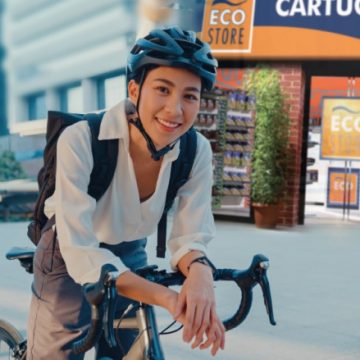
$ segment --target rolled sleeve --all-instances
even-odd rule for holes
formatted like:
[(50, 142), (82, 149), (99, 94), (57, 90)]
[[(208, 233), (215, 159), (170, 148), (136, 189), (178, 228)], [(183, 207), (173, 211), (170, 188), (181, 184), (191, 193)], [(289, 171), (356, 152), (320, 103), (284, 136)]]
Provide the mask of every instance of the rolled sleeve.
[(209, 142), (202, 135), (198, 134), (198, 142), (196, 158), (188, 182), (180, 188), (178, 195), (179, 201), (174, 213), (172, 230), (168, 242), (168, 246), (171, 253), (170, 265), (175, 270), (180, 259), (189, 251), (198, 250), (206, 254), (207, 245), (215, 236), (215, 225), (211, 205), (213, 180), (212, 159), (212, 152)]
[(58, 236), (60, 249), (70, 276), (78, 283), (82, 284), (97, 281), (103, 264), (112, 263), (121, 273), (127, 269), (121, 260), (110, 251), (99, 247), (99, 242), (94, 232), (92, 220), (96, 205), (96, 200), (87, 194), (90, 176), (93, 166), (93, 162), (91, 146), (90, 130), (84, 121), (64, 130), (57, 143), (56, 178), (56, 188), (54, 196), (55, 204), (56, 227)]

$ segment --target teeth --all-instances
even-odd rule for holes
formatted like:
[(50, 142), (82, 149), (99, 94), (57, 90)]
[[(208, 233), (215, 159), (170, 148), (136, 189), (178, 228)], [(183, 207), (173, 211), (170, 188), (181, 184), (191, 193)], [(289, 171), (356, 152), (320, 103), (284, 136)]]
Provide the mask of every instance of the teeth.
[(179, 126), (179, 124), (175, 123), (169, 122), (163, 119), (157, 118), (158, 121), (165, 126), (172, 128), (175, 128)]

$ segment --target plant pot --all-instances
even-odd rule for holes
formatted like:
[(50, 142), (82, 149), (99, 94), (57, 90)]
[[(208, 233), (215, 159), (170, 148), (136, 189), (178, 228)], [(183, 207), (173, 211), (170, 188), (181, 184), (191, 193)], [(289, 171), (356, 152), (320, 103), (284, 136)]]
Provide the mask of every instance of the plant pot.
[(256, 203), (252, 204), (254, 210), (255, 220), (255, 224), (257, 228), (273, 229), (276, 227), (278, 218), (279, 216), (280, 209), (280, 205), (278, 204), (263, 204)]

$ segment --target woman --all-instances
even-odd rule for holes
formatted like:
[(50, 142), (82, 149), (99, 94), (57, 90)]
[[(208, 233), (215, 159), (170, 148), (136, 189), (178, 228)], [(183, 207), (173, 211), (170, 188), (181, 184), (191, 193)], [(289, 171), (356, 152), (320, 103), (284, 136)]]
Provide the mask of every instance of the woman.
[[(216, 313), (211, 264), (206, 257), (206, 244), (214, 237), (214, 224), (211, 210), (212, 156), (210, 145), (202, 135), (197, 134), (197, 151), (189, 181), (178, 192), (179, 201), (174, 213), (174, 224), (168, 242), (172, 254), (171, 265), (181, 271), (187, 278), (180, 292), (146, 281), (131, 271), (146, 265), (145, 238), (154, 232), (162, 214), (172, 163), (179, 155), (179, 137), (191, 128), (199, 111), (201, 90), (212, 88), (215, 79), (217, 62), (211, 55), (209, 46), (197, 39), (194, 33), (174, 28), (153, 31), (146, 37), (138, 40), (129, 55), (127, 72), (129, 97), (105, 113), (100, 129), (99, 139), (119, 139), (119, 153), (114, 178), (102, 198), (97, 202), (87, 193), (90, 175), (93, 165), (90, 134), (87, 122), (80, 122), (66, 129), (59, 138), (57, 148), (56, 188), (53, 196), (46, 200), (45, 213), (49, 219), (56, 214), (56, 230), (52, 227), (43, 234), (35, 254), (33, 293), (28, 329), (28, 359), (83, 359), (71, 353), (71, 343), (89, 323), (89, 308), (81, 293), (81, 285), (98, 280), (100, 267), (106, 263), (114, 264), (120, 273), (115, 285), (121, 297), (119, 312), (126, 307), (126, 298), (160, 306), (168, 310), (173, 317), (184, 324), (183, 341), (192, 342), (192, 348), (210, 348), (213, 355), (224, 346), (224, 328)], [(97, 356), (115, 356), (102, 341), (97, 350)], [(134, 334), (122, 334), (123, 347), (128, 348), (134, 338)]]

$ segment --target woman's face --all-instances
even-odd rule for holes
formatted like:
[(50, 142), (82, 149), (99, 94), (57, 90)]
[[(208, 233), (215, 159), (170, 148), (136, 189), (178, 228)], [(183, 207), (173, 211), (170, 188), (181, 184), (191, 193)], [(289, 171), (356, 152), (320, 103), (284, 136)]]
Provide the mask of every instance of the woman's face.
[[(146, 131), (158, 149), (172, 143), (187, 131), (193, 124), (199, 111), (201, 87), (201, 80), (199, 76), (187, 70), (181, 68), (167, 67), (160, 66), (148, 72), (142, 87), (139, 108), (139, 116)], [(132, 102), (136, 105), (139, 94), (139, 84), (132, 80), (129, 83), (129, 95)]]

